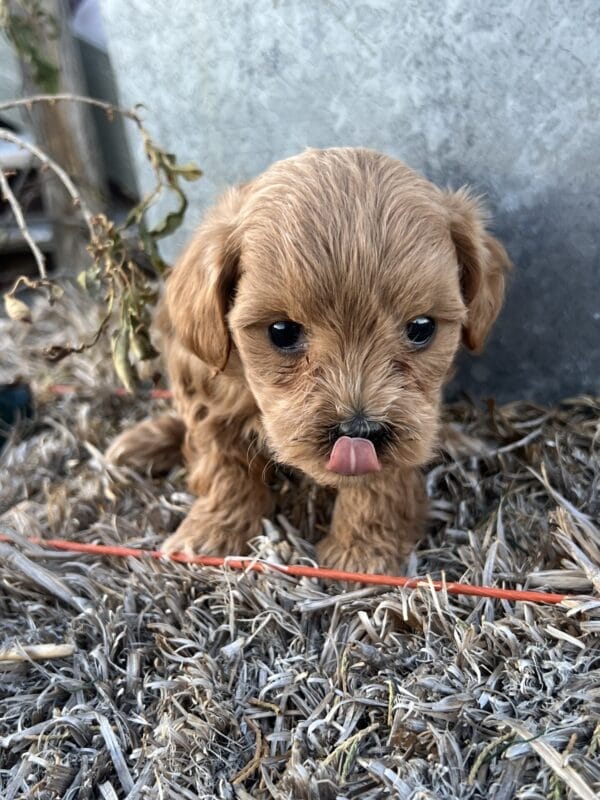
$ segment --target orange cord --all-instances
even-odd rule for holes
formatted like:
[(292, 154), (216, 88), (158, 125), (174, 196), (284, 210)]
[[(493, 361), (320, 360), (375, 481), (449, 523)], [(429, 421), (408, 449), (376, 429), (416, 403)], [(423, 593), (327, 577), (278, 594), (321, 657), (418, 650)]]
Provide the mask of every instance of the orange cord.
[[(475, 596), (516, 601), (527, 601), (537, 603), (557, 604), (569, 599), (576, 599), (575, 595), (507, 589), (433, 580), (429, 578), (392, 576), (350, 572), (333, 569), (295, 565), (282, 565), (257, 560), (251, 557), (232, 557), (188, 556), (182, 553), (176, 553), (168, 556), (160, 551), (110, 545), (88, 544), (59, 539), (29, 538), (29, 542), (51, 549), (108, 556), (163, 559), (211, 567), (228, 567), (235, 570), (250, 570), (258, 572), (267, 572), (271, 570), (295, 577), (306, 577), (392, 587), (415, 588), (428, 588), (437, 591), (444, 591), (450, 594)], [(8, 536), (0, 536), (0, 541), (8, 542), (12, 541)]]
[[(85, 394), (85, 392), (71, 385), (58, 384), (54, 384), (47, 387), (47, 390), (54, 394), (64, 396), (79, 393)], [(165, 389), (153, 389), (149, 394), (150, 399), (169, 399), (173, 397), (171, 390)], [(124, 396), (133, 397), (132, 393), (122, 387), (118, 387), (112, 392), (118, 396)]]
[[(250, 570), (260, 572), (271, 570), (295, 577), (304, 577), (385, 586), (411, 588), (424, 587), (453, 594), (538, 603), (556, 604), (577, 596), (563, 594), (507, 589), (433, 580), (429, 578), (392, 576), (349, 572), (326, 568), (295, 565), (284, 566), (249, 558), (234, 557), (190, 556), (180, 553), (167, 556), (160, 551), (114, 546), (87, 544), (58, 539), (36, 539), (28, 541), (53, 549), (110, 556), (139, 558), (144, 556), (212, 567), (229, 567), (236, 570)], [(48, 388), (53, 393), (60, 395), (75, 394), (78, 390), (74, 386), (55, 384)], [(173, 396), (169, 390), (156, 389), (149, 393), (152, 399), (168, 399)], [(120, 396), (130, 395), (124, 388), (116, 388), (115, 393)], [(0, 536), (0, 541), (11, 541), (8, 537)]]

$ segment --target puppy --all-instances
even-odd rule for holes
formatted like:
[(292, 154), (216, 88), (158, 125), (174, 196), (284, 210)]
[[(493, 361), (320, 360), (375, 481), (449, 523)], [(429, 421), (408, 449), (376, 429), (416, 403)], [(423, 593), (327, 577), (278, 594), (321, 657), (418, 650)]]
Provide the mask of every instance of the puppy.
[(433, 456), (439, 424), (441, 391), (461, 342), (479, 352), (501, 307), (509, 261), (503, 246), (485, 231), (485, 214), (466, 190), (443, 192), (397, 160), (365, 149), (338, 148), (309, 151), (275, 164), (255, 180), (227, 192), (208, 215), (168, 279), (156, 322), (178, 413), (142, 423), (115, 440), (107, 455), (118, 463), (167, 469), (182, 447), (191, 491), (198, 496), (186, 518), (164, 545), (164, 550), (224, 555), (243, 553), (274, 505), (266, 480), (273, 461), (302, 471), (320, 484), (338, 489), (330, 531), (317, 547), (321, 564), (346, 570), (397, 573), (422, 531), (427, 508), (420, 468)]

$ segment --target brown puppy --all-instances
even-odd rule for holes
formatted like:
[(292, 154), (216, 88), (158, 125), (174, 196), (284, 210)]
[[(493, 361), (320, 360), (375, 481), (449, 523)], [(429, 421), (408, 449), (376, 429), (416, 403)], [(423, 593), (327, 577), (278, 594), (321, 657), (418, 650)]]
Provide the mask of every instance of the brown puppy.
[(261, 519), (272, 510), (272, 496), (265, 482), (267, 466), (274, 461), (302, 470), (317, 482), (339, 490), (329, 533), (317, 548), (321, 564), (349, 570), (397, 573), (421, 532), (426, 511), (420, 468), (431, 458), (436, 443), (442, 388), (462, 338), (468, 348), (479, 352), (501, 306), (509, 261), (503, 247), (485, 231), (482, 207), (463, 190), (453, 193), (441, 191), (397, 160), (365, 149), (309, 150), (296, 157), (276, 163), (254, 181), (229, 191), (209, 214), (169, 278), (157, 321), (179, 418), (166, 415), (125, 432), (113, 444), (108, 455), (117, 462), (165, 469), (183, 446), (189, 486), (198, 498), (177, 531), (165, 542), (164, 550), (238, 555), (261, 530)]

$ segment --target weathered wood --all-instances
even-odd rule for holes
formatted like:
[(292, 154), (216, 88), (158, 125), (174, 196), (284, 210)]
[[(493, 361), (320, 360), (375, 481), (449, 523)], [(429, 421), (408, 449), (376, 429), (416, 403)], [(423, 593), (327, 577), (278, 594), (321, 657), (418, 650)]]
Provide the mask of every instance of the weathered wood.
[[(106, 195), (104, 171), (90, 109), (83, 104), (74, 102), (58, 102), (54, 104), (39, 103), (32, 106), (29, 113), (37, 143), (69, 173), (78, 188), (82, 198), (92, 211), (102, 210)], [(57, 92), (86, 95), (86, 89), (78, 47), (70, 33), (68, 0), (40, 0), (38, 5), (46, 17), (30, 19), (34, 39), (39, 43), (39, 55), (50, 64), (58, 68)], [(55, 233), (55, 259), (59, 272), (76, 273), (90, 261), (86, 250), (87, 238), (76, 208), (59, 180), (48, 172), (43, 172), (42, 188), (45, 207)], [(21, 57), (25, 97), (48, 89), (34, 78), (34, 69)], [(23, 13), (23, 6), (13, 0), (9, 0), (9, 8), (15, 13)]]

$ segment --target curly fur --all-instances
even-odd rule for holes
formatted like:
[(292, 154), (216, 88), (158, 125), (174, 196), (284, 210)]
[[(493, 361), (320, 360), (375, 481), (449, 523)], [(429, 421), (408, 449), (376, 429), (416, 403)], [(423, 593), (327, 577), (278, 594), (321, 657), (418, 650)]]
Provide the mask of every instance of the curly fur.
[[(436, 444), (442, 390), (461, 342), (478, 353), (501, 307), (509, 261), (502, 245), (485, 231), (485, 216), (478, 201), (466, 191), (443, 192), (397, 160), (365, 149), (312, 150), (276, 164), (251, 182), (228, 191), (209, 214), (170, 275), (157, 317), (157, 328), (174, 395), (174, 405), (185, 429), (183, 448), (191, 490), (199, 496), (177, 532), (165, 542), (165, 549), (220, 554), (237, 554), (260, 529), (261, 518), (271, 511), (272, 497), (264, 479), (273, 460), (303, 471), (317, 482), (339, 490), (330, 530), (317, 551), (325, 565), (379, 572), (397, 571), (421, 532), (426, 511), (420, 468), (431, 458)], [(326, 470), (330, 428), (359, 410), (385, 425), (391, 434), (377, 474), (342, 476)], [(268, 325), (284, 318), (302, 323), (309, 343), (302, 357), (281, 354), (267, 339)], [(152, 444), (134, 429), (121, 435), (108, 452), (115, 459), (138, 465), (151, 459)], [(428, 348), (416, 352), (404, 335), (406, 323), (422, 314), (433, 317), (438, 328)]]

